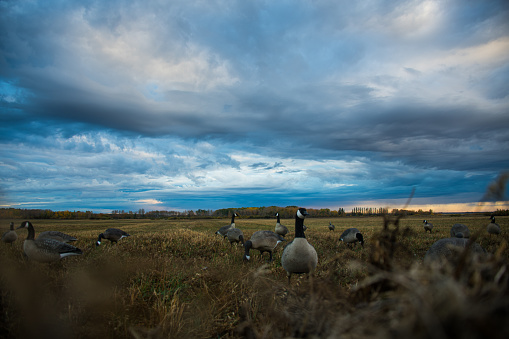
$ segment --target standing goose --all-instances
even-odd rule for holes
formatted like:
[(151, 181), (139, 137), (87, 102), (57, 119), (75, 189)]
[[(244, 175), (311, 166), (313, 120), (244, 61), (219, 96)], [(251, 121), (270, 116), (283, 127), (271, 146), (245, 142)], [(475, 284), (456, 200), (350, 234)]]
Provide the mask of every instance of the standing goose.
[(450, 231), (450, 236), (454, 238), (454, 237), (459, 238), (469, 238), (470, 236), (470, 232), (467, 226), (466, 225), (457, 223), (453, 225)]
[(275, 233), (281, 235), (283, 238), (289, 232), (288, 228), (280, 223), (280, 217), (279, 213), (276, 213), (277, 220), (275, 228)]
[(244, 243), (245, 253), (243, 259), (246, 260), (250, 260), (250, 254), (249, 256), (250, 249), (255, 249), (259, 251), (261, 256), (265, 252), (269, 252), (269, 262), (273, 261), (272, 260), (272, 253), (275, 248), (280, 242), (285, 241), (285, 239), (279, 235), (274, 232), (265, 230), (261, 230), (254, 233), (249, 240)]
[(235, 213), (233, 213), (231, 220), (231, 224), (222, 227), (217, 231), (214, 233), (222, 236), (225, 238), (227, 237), (227, 233), (231, 228), (235, 228), (235, 217), (239, 216)]
[(430, 234), (432, 233), (433, 225), (432, 223), (428, 223), (427, 220), (423, 220), (423, 226), (426, 234), (427, 230), (428, 232), (429, 230)]
[(37, 239), (53, 239), (61, 242), (68, 243), (72, 242), (77, 241), (77, 238), (71, 236), (61, 232), (57, 231), (44, 231), (46, 232), (42, 232), (38, 235)]
[(364, 242), (363, 237), (359, 230), (356, 228), (349, 228), (342, 233), (340, 237), (340, 241), (342, 241), (346, 243), (347, 244), (351, 244), (355, 247), (356, 243), (359, 242), (363, 248)]
[(328, 227), (330, 231), (334, 231), (335, 229), (335, 225), (333, 225), (329, 220), (329, 226)]
[(308, 213), (305, 208), (299, 208), (296, 213), (295, 218), (295, 238), (284, 249), (281, 260), (281, 264), (287, 273), (288, 278), (288, 282), (290, 285), (291, 274), (297, 274), (312, 273), (315, 271), (318, 261), (317, 253), (313, 246), (306, 239), (303, 228), (304, 218)]
[(48, 238), (39, 239), (35, 239), (35, 231), (33, 225), (28, 221), (24, 221), (19, 228), (28, 228), (28, 235), (23, 244), (23, 249), (28, 258), (35, 261), (43, 263), (53, 262), (65, 257), (73, 255), (80, 255), (83, 253), (81, 249), (75, 247), (69, 244)]
[(238, 228), (230, 228), (227, 233), (226, 236), (230, 242), (231, 246), (234, 242), (238, 244), (240, 242), (243, 246), (244, 244), (244, 238), (242, 230), (241, 230)]
[(100, 234), (99, 233), (98, 239), (96, 243), (96, 247), (97, 246), (101, 245), (101, 239), (105, 239), (110, 240), (111, 243), (116, 243), (122, 238), (130, 236), (128, 233), (122, 230), (114, 228), (109, 228), (104, 232)]
[(491, 237), (492, 233), (493, 234), (497, 235), (500, 234), (501, 230), (500, 226), (495, 222), (495, 217), (493, 216), (491, 216), (491, 220), (487, 227), (487, 230)]
[(3, 233), (1, 240), (5, 243), (10, 243), (11, 245), (17, 240), (18, 236), (16, 232), (13, 227), (15, 223), (11, 222), (10, 225), (10, 230)]

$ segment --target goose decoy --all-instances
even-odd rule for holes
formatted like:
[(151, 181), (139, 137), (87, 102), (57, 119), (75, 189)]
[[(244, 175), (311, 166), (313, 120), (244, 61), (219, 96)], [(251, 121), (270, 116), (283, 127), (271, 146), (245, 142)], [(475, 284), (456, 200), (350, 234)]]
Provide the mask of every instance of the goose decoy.
[(467, 226), (466, 225), (457, 223), (453, 225), (450, 231), (450, 236), (453, 238), (469, 238), (470, 236), (470, 232)]
[(238, 244), (240, 242), (243, 246), (244, 244), (244, 238), (242, 230), (241, 230), (238, 228), (230, 228), (227, 233), (226, 236), (230, 242), (230, 243), (232, 246), (234, 242)]
[(75, 241), (77, 241), (77, 238), (71, 236), (61, 232), (57, 231), (44, 231), (46, 232), (42, 232), (38, 235), (37, 239), (53, 239), (61, 242), (68, 243)]
[(493, 234), (497, 235), (500, 234), (501, 230), (500, 226), (495, 222), (495, 217), (493, 216), (491, 216), (491, 220), (487, 227), (487, 231), (490, 235), (491, 236)]
[(261, 230), (255, 232), (248, 241), (247, 240), (244, 244), (245, 253), (243, 259), (246, 260), (250, 260), (250, 256), (249, 254), (251, 249), (255, 249), (259, 251), (261, 256), (264, 252), (268, 252), (270, 256), (269, 258), (269, 262), (273, 261), (272, 260), (272, 253), (275, 248), (280, 242), (285, 241), (285, 239), (279, 235), (272, 231), (265, 230)]
[(432, 233), (433, 225), (432, 223), (428, 223), (428, 221), (427, 220), (423, 220), (423, 226), (426, 234), (427, 230), (428, 232), (429, 230), (430, 234)]
[(281, 235), (283, 238), (289, 232), (288, 228), (280, 223), (280, 218), (279, 213), (276, 213), (277, 220), (275, 228), (275, 233)]
[(3, 233), (2, 237), (1, 238), (2, 242), (6, 243), (10, 243), (11, 245), (17, 240), (18, 236), (15, 230), (14, 229), (14, 224), (12, 221), (10, 224), (10, 230)]
[(35, 239), (35, 231), (33, 226), (30, 221), (24, 221), (18, 228), (28, 228), (28, 235), (23, 244), (23, 248), (24, 252), (29, 259), (32, 260), (43, 263), (53, 262), (65, 257), (73, 255), (82, 255), (82, 250), (72, 245), (49, 238)]
[(130, 235), (126, 232), (122, 230), (115, 228), (109, 228), (104, 232), (100, 234), (99, 234), (97, 242), (96, 241), (96, 246), (102, 245), (101, 244), (101, 239), (105, 239), (110, 240), (111, 243), (116, 243), (121, 239), (125, 237), (129, 237)]
[[(424, 259), (424, 263), (429, 263), (435, 261), (446, 260), (450, 262), (457, 258), (459, 253), (468, 245), (469, 239), (453, 237), (447, 238), (440, 239), (431, 245), (431, 246), (426, 253)], [(473, 243), (470, 247), (470, 251), (481, 254), (486, 253), (484, 249), (477, 243)]]
[(225, 239), (227, 235), (227, 233), (231, 228), (235, 228), (235, 217), (239, 216), (235, 213), (233, 213), (231, 220), (231, 224), (222, 227), (217, 231), (214, 233), (223, 236)]
[(329, 224), (328, 227), (330, 231), (334, 231), (335, 229), (335, 225), (333, 225), (329, 220)]
[(356, 228), (349, 228), (342, 233), (340, 237), (340, 241), (344, 241), (347, 245), (351, 244), (355, 247), (356, 243), (359, 242), (363, 248), (364, 244), (364, 240), (362, 235), (358, 229)]
[(314, 248), (307, 240), (304, 233), (303, 226), (304, 218), (308, 213), (305, 208), (299, 208), (296, 213), (295, 218), (295, 238), (284, 249), (281, 260), (281, 264), (287, 273), (288, 278), (288, 282), (290, 285), (291, 275), (294, 274), (302, 274), (307, 273), (311, 274), (315, 271), (318, 261), (317, 251)]

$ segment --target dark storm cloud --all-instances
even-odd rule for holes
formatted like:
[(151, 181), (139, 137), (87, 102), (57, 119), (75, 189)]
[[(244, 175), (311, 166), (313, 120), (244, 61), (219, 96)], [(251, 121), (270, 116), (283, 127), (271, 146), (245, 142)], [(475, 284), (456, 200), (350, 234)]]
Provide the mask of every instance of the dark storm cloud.
[[(168, 196), (187, 198), (164, 185), (194, 192), (194, 197), (203, 202), (223, 191), (225, 204), (240, 200), (256, 206), (256, 197), (277, 200), (306, 198), (309, 204), (324, 196), (331, 205), (335, 199), (361, 200), (404, 196), (414, 185), (424, 197), (475, 196), (496, 174), (508, 168), (509, 132), (509, 6), (506, 1), (390, 1), (362, 3), (347, 1), (241, 1), (173, 2), (103, 1), (34, 2), (3, 2), (0, 14), (0, 93), (3, 193), (15, 197), (16, 186), (28, 194), (30, 186), (53, 203), (58, 200), (49, 193), (69, 187), (87, 187), (73, 200), (65, 193), (67, 201), (84, 201), (98, 192), (110, 192), (114, 201), (168, 201)], [(299, 181), (309, 180), (304, 190)]]

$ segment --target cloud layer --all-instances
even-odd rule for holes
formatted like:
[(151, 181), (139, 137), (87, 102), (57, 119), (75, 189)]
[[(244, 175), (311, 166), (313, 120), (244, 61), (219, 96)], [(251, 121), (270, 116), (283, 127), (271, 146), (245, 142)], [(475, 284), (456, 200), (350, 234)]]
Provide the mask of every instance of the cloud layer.
[(243, 206), (296, 205), (333, 208), (370, 203), (390, 204), (405, 200), (415, 186), (416, 200), (423, 204), (471, 203), (480, 199), (488, 183), (509, 166), (509, 6), (506, 1), (380, 1), (353, 3), (349, 1), (170, 1), (53, 1), (42, 3), (30, 1), (2, 2), (0, 14), (1, 206), (62, 209), (212, 209)]

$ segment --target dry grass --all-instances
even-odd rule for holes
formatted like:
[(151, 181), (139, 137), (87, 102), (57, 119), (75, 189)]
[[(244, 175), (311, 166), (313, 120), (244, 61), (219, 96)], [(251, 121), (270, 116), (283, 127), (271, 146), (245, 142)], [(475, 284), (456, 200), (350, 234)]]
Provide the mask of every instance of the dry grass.
[[(507, 269), (509, 230), (509, 217), (496, 217), (503, 234), (491, 238), (484, 229), (489, 221), (485, 216), (434, 216), (427, 219), (434, 224), (433, 234), (425, 234), (421, 217), (403, 218), (384, 229), (382, 217), (322, 219), (306, 219), (307, 239), (317, 249), (319, 264), (314, 277), (294, 276), (290, 287), (280, 261), (282, 246), (275, 251), (273, 263), (269, 263), (255, 251), (250, 262), (242, 262), (243, 249), (213, 234), (218, 228), (230, 222), (226, 219), (168, 221), (162, 220), (74, 221), (32, 220), (37, 233), (47, 230), (58, 230), (79, 237), (76, 245), (84, 251), (83, 256), (66, 258), (55, 264), (40, 264), (26, 261), (22, 253), (22, 243), (27, 231), (18, 229), (20, 239), (12, 246), (0, 246), (0, 275), (1, 303), (0, 337), (25, 338), (57, 337), (62, 338), (232, 338), (335, 337), (354, 338), (386, 337), (415, 338), (482, 337), (506, 338), (509, 334), (509, 324), (505, 321), (509, 315), (509, 273)], [(458, 267), (425, 267), (421, 261), (433, 242), (449, 235), (450, 225), (463, 222), (478, 236), (477, 240), (491, 255), (484, 258), (463, 257)], [(114, 246), (105, 241), (98, 249), (94, 245), (97, 235), (109, 227), (120, 227), (133, 235)], [(359, 227), (366, 241), (364, 249), (357, 245), (353, 250), (338, 242), (339, 234), (348, 227)], [(235, 222), (247, 238), (259, 229), (274, 230), (275, 220), (240, 219)], [(328, 231), (329, 220), (336, 225), (336, 232)], [(294, 220), (282, 220), (283, 225), (293, 226)], [(11, 219), (1, 223), (6, 230)]]

